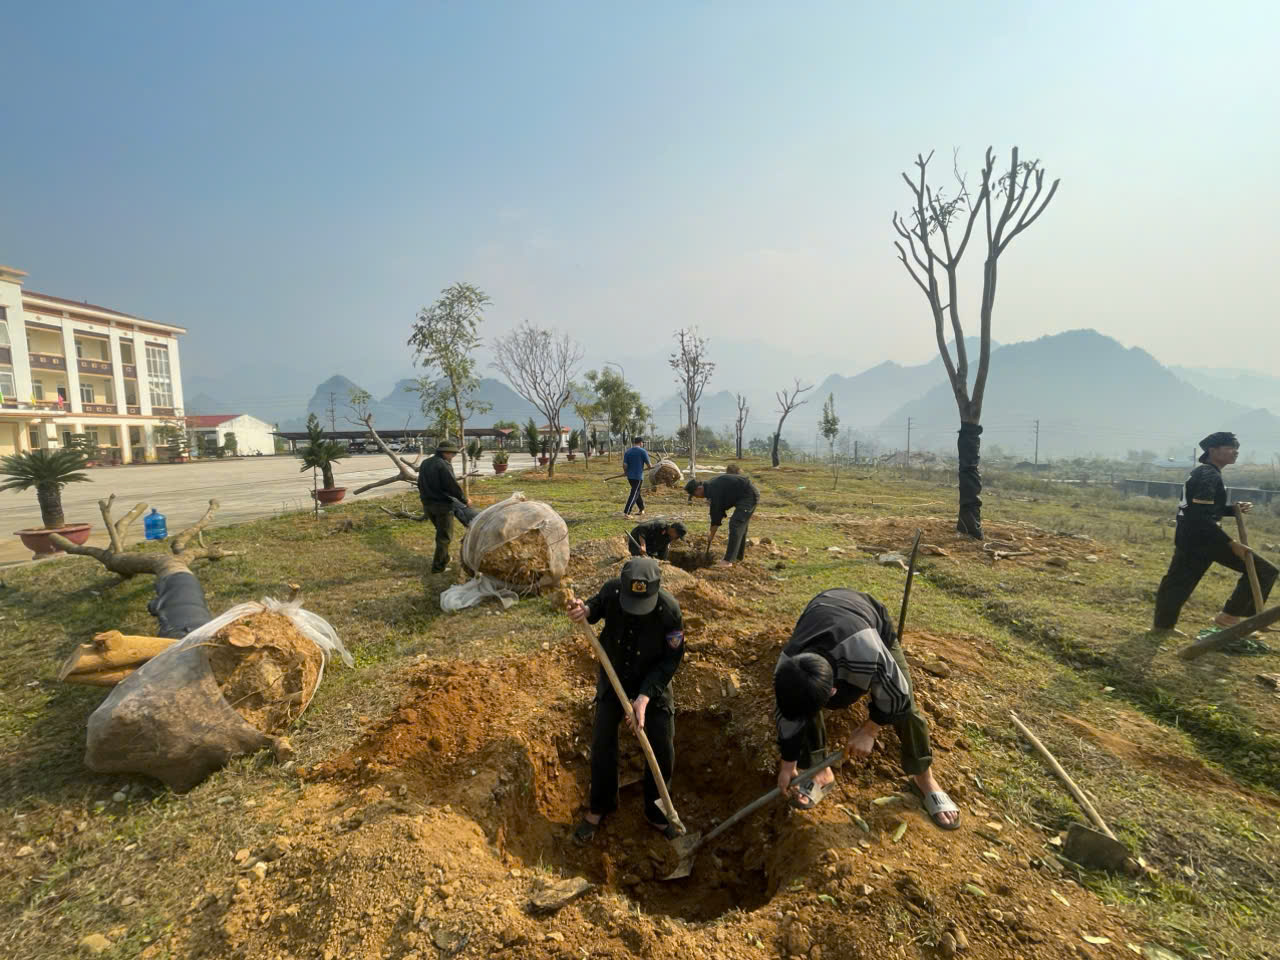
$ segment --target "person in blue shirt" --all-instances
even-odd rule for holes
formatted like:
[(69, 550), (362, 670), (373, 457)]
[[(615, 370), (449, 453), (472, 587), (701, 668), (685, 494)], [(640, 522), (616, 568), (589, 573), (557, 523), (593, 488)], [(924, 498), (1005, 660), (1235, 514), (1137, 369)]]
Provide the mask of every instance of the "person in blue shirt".
[(643, 446), (644, 438), (636, 435), (633, 439), (633, 444), (625, 453), (623, 457), (624, 473), (630, 485), (629, 495), (623, 510), (623, 516), (629, 516), (633, 508), (638, 508), (639, 516), (644, 517), (645, 506), (642, 494), (642, 486), (645, 469), (653, 464)]

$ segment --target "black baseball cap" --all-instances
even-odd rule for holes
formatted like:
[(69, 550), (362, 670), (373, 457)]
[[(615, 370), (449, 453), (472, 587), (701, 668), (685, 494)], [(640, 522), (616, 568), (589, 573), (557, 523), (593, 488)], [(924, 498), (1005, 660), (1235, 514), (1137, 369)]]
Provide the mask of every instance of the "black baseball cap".
[(624, 612), (639, 616), (647, 615), (656, 608), (660, 587), (660, 569), (657, 561), (646, 557), (638, 557), (628, 560), (622, 567), (621, 578), (620, 603)]

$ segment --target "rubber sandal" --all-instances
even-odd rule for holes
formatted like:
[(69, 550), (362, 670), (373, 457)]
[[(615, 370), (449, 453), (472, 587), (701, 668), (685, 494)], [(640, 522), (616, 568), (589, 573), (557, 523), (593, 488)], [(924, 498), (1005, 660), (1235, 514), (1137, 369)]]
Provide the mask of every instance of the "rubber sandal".
[[(826, 785), (820, 785), (811, 777), (795, 786), (796, 794), (789, 795), (788, 802), (793, 808), (803, 811), (809, 811), (815, 808), (835, 785), (834, 779)], [(806, 803), (801, 802), (801, 797), (805, 798), (810, 802)]]
[(934, 791), (926, 795), (913, 780), (908, 780), (907, 783), (912, 793), (921, 801), (925, 811), (936, 826), (947, 831), (958, 829), (960, 822), (959, 815), (953, 823), (947, 823), (939, 819), (940, 814), (950, 812), (960, 814), (960, 810), (945, 791)]
[(591, 842), (603, 823), (603, 819), (598, 823), (592, 823), (584, 817), (573, 833), (572, 838), (575, 844), (583, 846)]

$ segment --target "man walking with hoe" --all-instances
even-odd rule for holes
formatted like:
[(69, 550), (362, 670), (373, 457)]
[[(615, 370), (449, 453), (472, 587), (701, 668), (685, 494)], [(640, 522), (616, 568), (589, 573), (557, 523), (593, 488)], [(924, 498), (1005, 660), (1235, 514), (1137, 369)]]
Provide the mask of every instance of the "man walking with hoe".
[(629, 494), (623, 510), (623, 516), (629, 516), (633, 507), (638, 509), (640, 518), (644, 516), (645, 506), (642, 494), (642, 487), (645, 469), (653, 464), (643, 445), (644, 441), (643, 437), (635, 436), (629, 449), (623, 455), (623, 465), (625, 476), (630, 486)]
[(805, 608), (779, 658), (774, 675), (778, 740), (782, 759), (777, 784), (794, 808), (810, 811), (834, 784), (835, 773), (828, 767), (799, 783), (794, 780), (798, 769), (807, 769), (823, 757), (827, 740), (822, 709), (845, 709), (869, 693), (869, 718), (850, 736), (845, 752), (851, 756), (870, 757), (881, 728), (892, 725), (899, 736), (903, 769), (909, 776), (910, 789), (919, 796), (928, 815), (938, 827), (949, 831), (959, 826), (959, 810), (934, 778), (928, 725), (914, 701), (906, 660), (891, 620), (883, 605), (866, 593), (840, 588), (820, 592)]
[(673, 541), (684, 538), (688, 532), (684, 522), (670, 518), (656, 518), (637, 525), (632, 529), (628, 539), (629, 552), (633, 556), (647, 556), (659, 560), (667, 561), (670, 545)]
[(432, 573), (442, 572), (448, 564), (454, 513), (454, 499), (468, 506), (469, 501), (455, 478), (452, 462), (459, 450), (458, 444), (444, 439), (437, 446), (434, 455), (423, 462), (419, 468), (417, 484), (425, 515), (432, 523), (436, 530)]
[[(1230, 627), (1261, 610), (1256, 611), (1245, 559), (1252, 551), (1244, 544), (1233, 540), (1218, 524), (1233, 509), (1227, 505), (1227, 495), (1221, 472), (1223, 467), (1237, 462), (1240, 444), (1234, 434), (1226, 431), (1211, 434), (1199, 442), (1203, 452), (1199, 459), (1201, 464), (1192, 471), (1185, 484), (1176, 519), (1175, 548), (1170, 565), (1157, 590), (1153, 625), (1156, 631), (1179, 633), (1176, 626), (1180, 611), (1214, 561), (1241, 574), (1234, 591), (1214, 621), (1220, 627)], [(1280, 571), (1265, 559), (1255, 554), (1253, 558), (1262, 600), (1266, 599)], [(1233, 506), (1246, 514), (1253, 504), (1242, 500)]]
[(711, 543), (727, 512), (732, 507), (733, 511), (729, 524), (728, 542), (725, 555), (719, 565), (726, 566), (743, 560), (750, 519), (758, 503), (759, 493), (746, 475), (725, 473), (704, 482), (694, 478), (686, 483), (685, 488), (690, 503), (694, 497), (708, 499), (710, 512), (710, 526), (707, 549), (709, 554)]
[[(669, 783), (674, 765), (674, 701), (670, 682), (685, 653), (682, 615), (677, 601), (668, 591), (661, 589), (659, 564), (653, 559), (638, 556), (624, 563), (620, 578), (608, 580), (590, 600), (570, 602), (566, 611), (572, 621), (594, 623), (604, 618), (605, 624), (598, 641), (614, 667), (624, 691), (631, 700), (636, 724), (646, 733), (664, 779)], [(578, 845), (592, 840), (604, 817), (618, 808), (618, 728), (625, 712), (602, 667), (598, 670), (591, 758), (590, 808), (572, 836)], [(677, 833), (656, 804), (661, 792), (651, 770), (646, 768), (644, 783), (644, 814), (649, 824), (672, 840)]]

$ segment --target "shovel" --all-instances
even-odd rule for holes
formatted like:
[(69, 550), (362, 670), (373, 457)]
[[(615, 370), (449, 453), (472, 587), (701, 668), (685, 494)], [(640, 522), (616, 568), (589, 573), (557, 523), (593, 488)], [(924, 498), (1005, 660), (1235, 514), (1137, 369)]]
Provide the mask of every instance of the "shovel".
[[(688, 834), (673, 841), (673, 845), (680, 856), (679, 862), (674, 870), (661, 880), (668, 881), (687, 877), (691, 874), (698, 851), (705, 845), (748, 816), (779, 798), (782, 792), (780, 788), (776, 787), (736, 812), (708, 833), (704, 835), (700, 833)], [(815, 766), (796, 775), (796, 781), (812, 776), (824, 769), (840, 762), (843, 757), (843, 751), (838, 751), (826, 757)]]
[[(595, 633), (586, 622), (574, 624), (589, 641), (595, 655), (604, 670), (623, 709), (624, 713), (640, 744), (647, 763), (660, 792), (660, 798), (656, 803), (680, 836), (687, 832), (671, 800), (665, 780), (646, 734), (635, 721), (634, 710), (607, 655)], [(563, 595), (567, 606), (575, 601), (572, 589), (566, 588)]]

